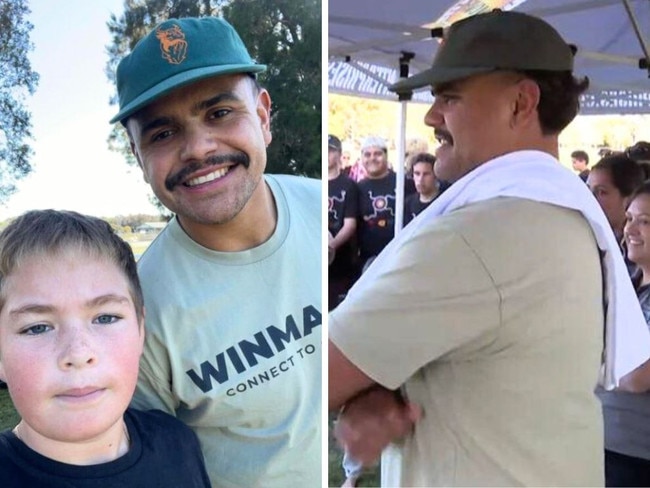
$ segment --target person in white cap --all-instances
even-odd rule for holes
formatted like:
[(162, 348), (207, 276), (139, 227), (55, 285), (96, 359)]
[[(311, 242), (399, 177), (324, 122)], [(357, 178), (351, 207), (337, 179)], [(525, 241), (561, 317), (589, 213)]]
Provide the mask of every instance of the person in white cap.
[[(368, 136), (361, 145), (361, 159), (368, 175), (358, 183), (359, 195), (358, 207), (360, 216), (358, 233), (359, 241), (359, 251), (362, 269), (377, 256), (394, 237), (394, 233), (396, 213), (396, 173), (389, 167), (387, 145), (383, 138), (376, 136)], [(404, 191), (405, 197), (415, 192), (415, 187), (413, 181), (405, 178)]]
[(436, 154), (435, 173), (453, 184), (389, 244), (329, 317), (329, 408), (342, 410), (335, 432), (351, 458), (369, 465), (392, 440), (403, 439), (390, 447), (382, 460), (382, 486), (603, 486), (604, 480), (602, 411), (594, 390), (598, 381), (609, 389), (624, 383), (626, 376), (650, 357), (650, 337), (616, 240), (602, 211), (584, 183), (558, 161), (558, 135), (579, 111), (579, 97), (589, 82), (573, 77), (573, 50), (551, 25), (533, 16), (514, 12), (495, 11), (461, 20), (450, 27), (430, 68), (391, 87), (400, 92), (430, 85), (436, 99), (424, 119), (442, 143)]

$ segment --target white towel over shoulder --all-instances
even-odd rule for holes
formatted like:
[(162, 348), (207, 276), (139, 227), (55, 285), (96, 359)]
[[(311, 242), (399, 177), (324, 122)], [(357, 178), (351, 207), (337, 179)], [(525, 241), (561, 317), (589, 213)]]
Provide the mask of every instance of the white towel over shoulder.
[(591, 225), (599, 248), (604, 252), (603, 263), (604, 270), (606, 315), (605, 320), (605, 351), (600, 383), (606, 389), (614, 389), (621, 378), (650, 358), (650, 335), (618, 244), (607, 220), (599, 205), (584, 183), (549, 154), (538, 151), (518, 151), (494, 159), (483, 164), (460, 179), (451, 186), (396, 237), (380, 255), (366, 273), (371, 283), (373, 272), (381, 268), (381, 262), (395, 255), (391, 250), (413, 234), (422, 225), (434, 218), (470, 204), (498, 197), (514, 197), (543, 202), (580, 211)]

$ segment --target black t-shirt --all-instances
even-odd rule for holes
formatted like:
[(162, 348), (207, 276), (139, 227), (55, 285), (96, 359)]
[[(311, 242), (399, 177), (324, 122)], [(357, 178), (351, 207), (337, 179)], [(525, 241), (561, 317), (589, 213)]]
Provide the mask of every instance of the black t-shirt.
[(404, 206), (404, 225), (406, 225), (433, 202), (435, 198), (427, 202), (421, 202), (419, 193), (415, 193), (407, 197)]
[[(360, 253), (363, 260), (378, 255), (394, 236), (396, 187), (396, 173), (392, 172), (380, 179), (373, 179), (367, 178), (359, 182), (359, 210), (361, 215), (359, 225), (359, 241)], [(404, 189), (405, 198), (416, 191), (413, 181), (405, 178)]]
[[(328, 181), (328, 229), (335, 237), (343, 226), (344, 218), (358, 218), (358, 188), (356, 183), (342, 172), (338, 177)], [(347, 276), (354, 276), (356, 272), (358, 248), (355, 234), (342, 246), (336, 251), (335, 258), (329, 267), (327, 275), (331, 278), (337, 278)]]
[(62, 463), (45, 457), (29, 448), (9, 430), (0, 433), (0, 487), (5, 488), (168, 488), (209, 488), (210, 484), (197, 438), (192, 430), (174, 417), (160, 411), (141, 412), (130, 408), (124, 415), (131, 442), (129, 451), (118, 459), (103, 464), (83, 466)]

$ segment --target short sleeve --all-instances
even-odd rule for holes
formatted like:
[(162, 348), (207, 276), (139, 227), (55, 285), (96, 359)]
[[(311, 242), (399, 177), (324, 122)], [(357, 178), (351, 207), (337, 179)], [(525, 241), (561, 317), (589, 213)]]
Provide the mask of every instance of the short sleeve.
[(459, 233), (445, 224), (434, 224), (421, 229), (397, 248), (392, 248), (381, 264), (380, 270), (367, 276), (363, 275), (344, 301), (329, 316), (329, 337), (349, 360), (376, 382), (388, 388), (397, 388), (421, 367), (464, 345), (500, 325), (500, 299), (498, 290), (479, 256)]
[(176, 401), (171, 388), (171, 374), (167, 350), (157, 339), (154, 334), (148, 331), (143, 354), (140, 361), (138, 380), (131, 406), (140, 410), (158, 409), (175, 416)]

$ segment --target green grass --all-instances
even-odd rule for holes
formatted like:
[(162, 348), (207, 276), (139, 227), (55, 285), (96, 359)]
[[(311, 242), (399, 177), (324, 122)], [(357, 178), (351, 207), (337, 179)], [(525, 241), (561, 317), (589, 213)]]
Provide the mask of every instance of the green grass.
[(0, 431), (2, 431), (15, 427), (20, 420), (20, 419), (14, 407), (8, 392), (7, 389), (2, 388), (0, 391)]

